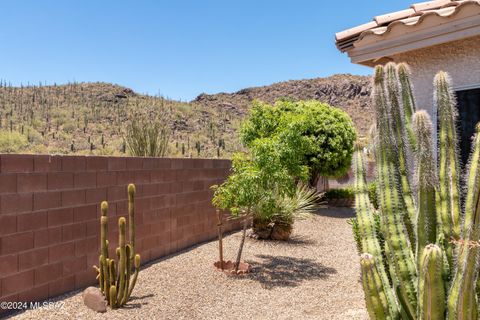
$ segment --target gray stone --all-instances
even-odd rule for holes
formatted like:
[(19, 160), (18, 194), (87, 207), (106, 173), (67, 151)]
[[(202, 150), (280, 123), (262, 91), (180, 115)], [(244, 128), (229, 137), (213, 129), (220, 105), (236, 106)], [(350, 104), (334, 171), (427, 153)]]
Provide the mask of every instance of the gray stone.
[(106, 312), (107, 308), (107, 303), (101, 292), (99, 288), (93, 287), (88, 287), (83, 291), (82, 296), (85, 305), (89, 308), (97, 312)]

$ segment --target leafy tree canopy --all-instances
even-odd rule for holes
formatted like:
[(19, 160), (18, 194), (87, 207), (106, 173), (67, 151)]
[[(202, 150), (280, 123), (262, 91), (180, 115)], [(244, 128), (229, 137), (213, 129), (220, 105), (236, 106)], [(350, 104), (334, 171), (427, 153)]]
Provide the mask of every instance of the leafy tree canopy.
[(279, 100), (273, 106), (261, 102), (255, 101), (248, 117), (241, 127), (241, 140), (244, 145), (252, 150), (256, 149), (259, 141), (270, 140), (279, 150), (281, 162), (287, 167), (289, 172), (302, 180), (306, 176), (340, 176), (346, 173), (350, 165), (356, 134), (352, 121), (346, 113), (339, 109), (314, 100), (293, 102), (286, 100)]

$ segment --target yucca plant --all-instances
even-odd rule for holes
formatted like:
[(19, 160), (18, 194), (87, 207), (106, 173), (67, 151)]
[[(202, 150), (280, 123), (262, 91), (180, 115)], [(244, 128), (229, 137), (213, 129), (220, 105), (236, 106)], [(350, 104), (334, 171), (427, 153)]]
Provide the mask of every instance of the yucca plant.
[[(410, 84), (408, 68), (405, 64), (396, 65), (391, 63), (375, 68), (373, 102), (376, 118), (376, 131), (374, 145), (377, 193), (379, 208), (377, 213), (370, 202), (366, 179), (364, 153), (359, 149), (354, 156), (356, 206), (357, 218), (354, 229), (361, 254), (362, 281), (368, 311), (371, 319), (426, 319), (473, 320), (478, 319), (478, 299), (476, 289), (478, 272), (480, 225), (480, 167), (480, 125), (477, 129), (464, 186), (460, 185), (460, 170), (457, 146), (456, 119), (457, 115), (455, 98), (451, 89), (449, 77), (444, 71), (435, 76), (435, 102), (438, 112), (438, 150), (434, 149), (433, 133), (435, 129), (426, 111), (415, 111), (415, 104)], [(460, 200), (462, 190), (466, 191), (463, 215), (461, 209)], [(380, 217), (380, 228), (376, 227), (375, 217)]]
[(162, 123), (158, 122), (143, 121), (135, 119), (128, 125), (125, 139), (126, 147), (131, 155), (142, 157), (164, 157), (167, 151), (170, 132)]

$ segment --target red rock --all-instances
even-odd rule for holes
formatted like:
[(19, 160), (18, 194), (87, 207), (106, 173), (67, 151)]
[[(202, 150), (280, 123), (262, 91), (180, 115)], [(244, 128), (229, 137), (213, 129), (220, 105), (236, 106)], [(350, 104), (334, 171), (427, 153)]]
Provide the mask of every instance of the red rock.
[(97, 312), (106, 312), (107, 308), (107, 303), (99, 289), (95, 287), (88, 287), (83, 291), (82, 296), (85, 305), (89, 308)]

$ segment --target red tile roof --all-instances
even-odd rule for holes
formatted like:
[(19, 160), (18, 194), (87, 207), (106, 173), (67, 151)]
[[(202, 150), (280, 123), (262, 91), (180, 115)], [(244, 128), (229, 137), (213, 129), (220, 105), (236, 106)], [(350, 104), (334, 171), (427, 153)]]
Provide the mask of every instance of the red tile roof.
[(435, 16), (439, 18), (446, 18), (454, 15), (464, 8), (472, 5), (480, 7), (480, 0), (462, 0), (458, 1), (452, 0), (437, 0), (414, 4), (408, 9), (378, 16), (374, 17), (373, 21), (356, 27), (336, 33), (336, 42), (338, 49), (344, 52), (354, 47), (355, 42), (361, 40), (365, 37), (371, 35), (380, 37), (388, 33), (397, 26), (415, 26), (421, 24), (427, 16)]

